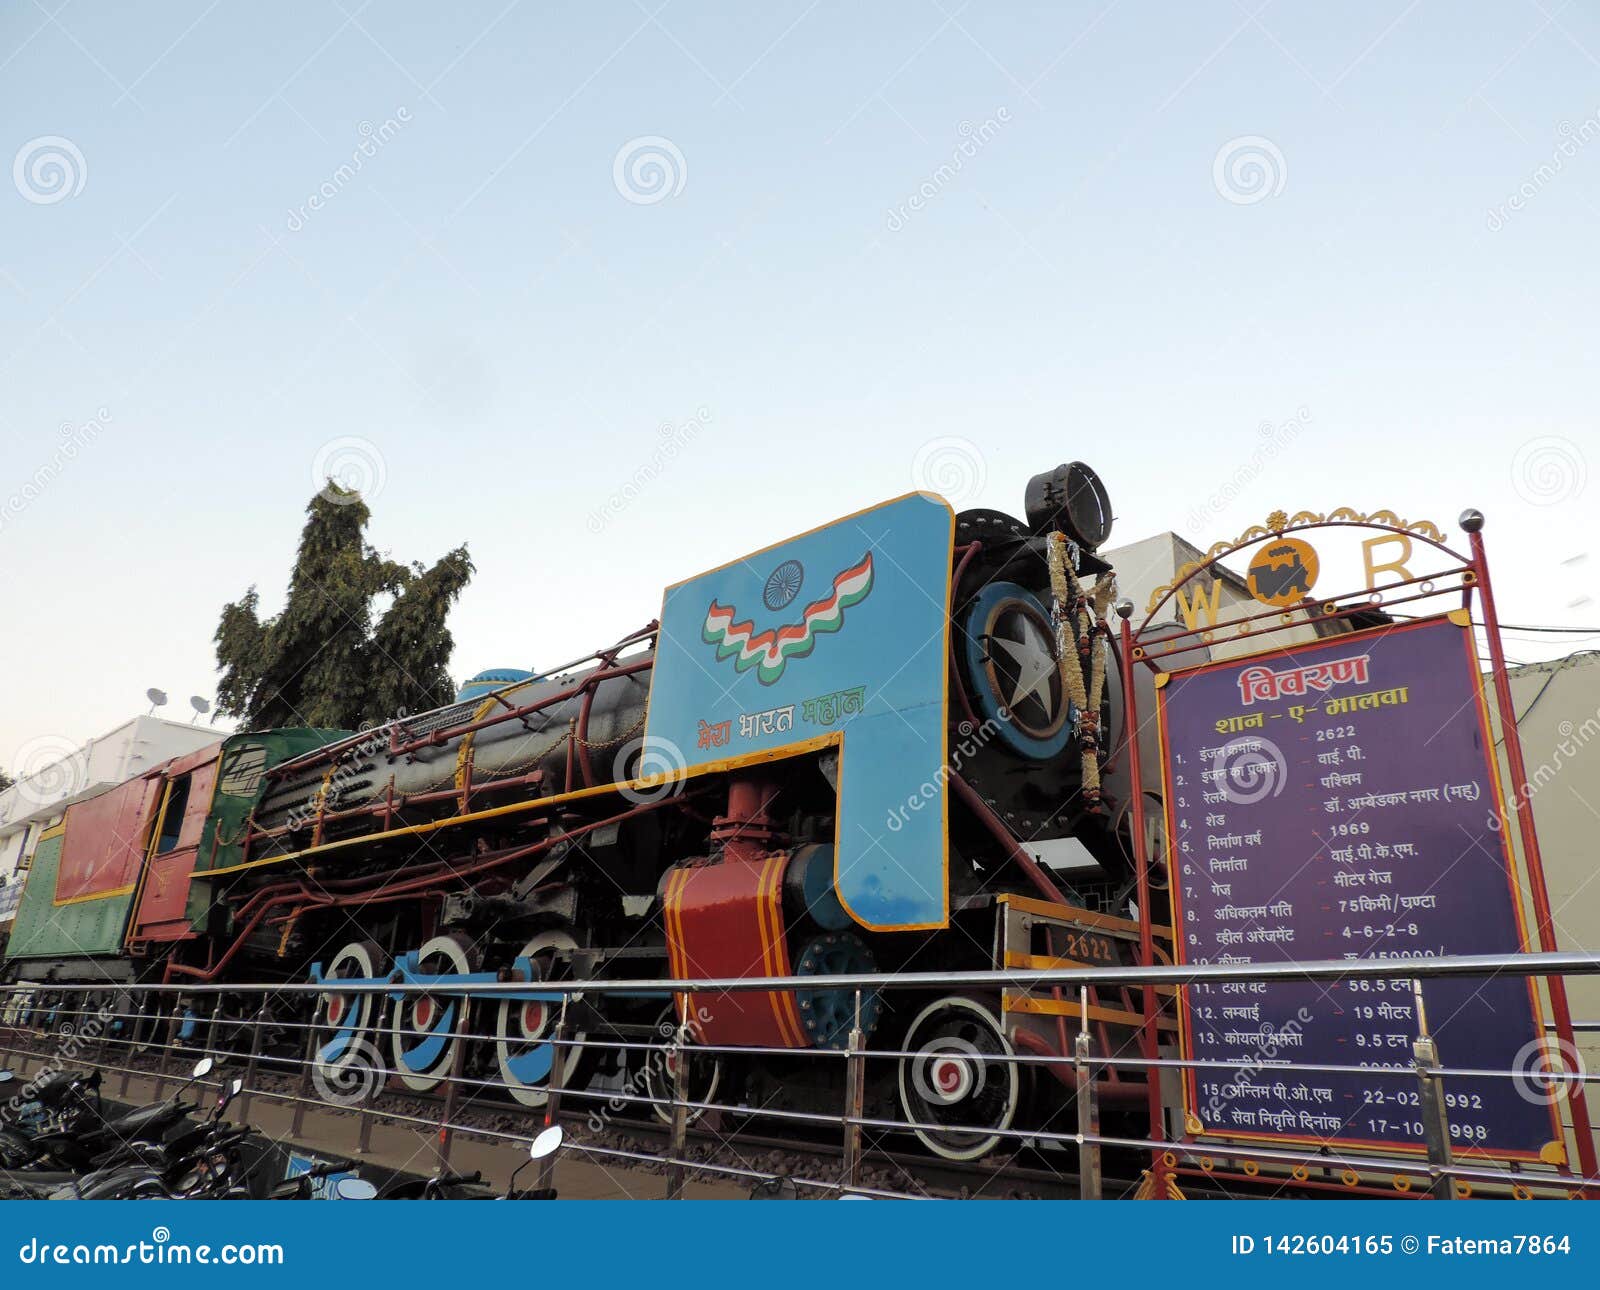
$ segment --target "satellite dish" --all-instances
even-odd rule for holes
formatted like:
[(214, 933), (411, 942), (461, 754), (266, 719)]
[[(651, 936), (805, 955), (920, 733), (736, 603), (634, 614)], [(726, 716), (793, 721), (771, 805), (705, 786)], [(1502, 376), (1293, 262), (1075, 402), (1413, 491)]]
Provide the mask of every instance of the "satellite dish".
[(191, 718), (191, 724), (197, 721), (198, 717), (207, 713), (211, 706), (208, 700), (201, 696), (195, 695), (190, 697), (189, 702), (194, 711), (195, 716)]
[(169, 698), (165, 692), (153, 687), (147, 690), (146, 695), (151, 704), (150, 713), (153, 713), (156, 708), (167, 704)]

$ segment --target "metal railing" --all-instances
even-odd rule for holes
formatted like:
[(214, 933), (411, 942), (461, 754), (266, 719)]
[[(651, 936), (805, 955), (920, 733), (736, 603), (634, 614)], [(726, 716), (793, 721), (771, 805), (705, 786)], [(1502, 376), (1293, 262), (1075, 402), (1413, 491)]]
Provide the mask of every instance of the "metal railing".
[[(1058, 1174), (1086, 1199), (1106, 1194), (1106, 1153), (1115, 1153), (1119, 1166), (1150, 1159), (1158, 1195), (1166, 1176), (1216, 1177), (1215, 1160), (1238, 1161), (1245, 1173), (1227, 1176), (1247, 1187), (1300, 1186), (1374, 1195), (1371, 1174), (1389, 1175), (1387, 1194), (1455, 1198), (1481, 1184), (1524, 1197), (1536, 1190), (1600, 1196), (1600, 1181), (1555, 1169), (1456, 1156), (1444, 1083), (1453, 1078), (1525, 1080), (1528, 1072), (1447, 1066), (1426, 1028), (1421, 998), (1423, 980), (1506, 976), (1525, 978), (1600, 974), (1600, 954), (1570, 952), (1405, 959), (801, 976), (774, 978), (388, 983), (171, 984), (20, 982), (0, 987), (0, 1054), (44, 1060), (43, 1070), (92, 1068), (120, 1077), (123, 1097), (135, 1078), (155, 1081), (157, 1097), (167, 1082), (180, 1080), (179, 1054), (210, 1051), (241, 1065), (246, 1090), (236, 1108), (243, 1118), (253, 1097), (293, 1106), (290, 1137), (302, 1138), (307, 1110), (330, 1104), (313, 1093), (321, 1039), (328, 1037), (327, 1000), (373, 995), (383, 1000), (366, 1027), (374, 1037), (434, 1035), (454, 1043), (435, 1116), (379, 1107), (391, 1069), (376, 1068), (367, 1097), (332, 1104), (360, 1114), (359, 1151), (369, 1151), (375, 1121), (428, 1128), (438, 1168), (447, 1169), (457, 1133), (493, 1141), (520, 1141), (577, 1107), (633, 1108), (666, 1121), (664, 1152), (571, 1141), (564, 1150), (601, 1161), (665, 1166), (668, 1198), (682, 1197), (691, 1171), (755, 1184), (785, 1182), (815, 1194), (909, 1197), (928, 1193), (867, 1185), (868, 1135), (965, 1134), (1022, 1148), (1046, 1146), (1076, 1151), (1076, 1174)], [(1144, 1135), (1102, 1133), (1102, 1078), (1130, 1070), (1156, 1081), (1164, 1071), (1240, 1071), (1241, 1061), (1096, 1051), (1089, 992), (1092, 988), (1286, 982), (1344, 982), (1364, 979), (1410, 983), (1422, 1025), (1407, 1067), (1276, 1062), (1274, 1073), (1345, 1074), (1414, 1084), (1423, 1150), (1344, 1149), (1335, 1137), (1318, 1147), (1283, 1146), (1208, 1137), (1200, 1141), (1171, 1138), (1155, 1123)], [(862, 1025), (863, 999), (872, 993), (906, 991), (995, 996), (1004, 991), (1070, 992), (1077, 996), (1079, 1025), (1066, 1053), (1011, 1051), (981, 1054), (983, 1063), (1059, 1069), (1063, 1107), (1076, 1112), (1071, 1129), (938, 1123), (867, 1115), (865, 1109), (868, 1062), (915, 1062), (927, 1051), (868, 1047)], [(667, 1042), (595, 1038), (581, 1031), (582, 997), (725, 993), (776, 989), (839, 990), (854, 995), (854, 1021), (845, 1048), (787, 1049), (697, 1044), (682, 1021), (657, 1036)], [(569, 1058), (554, 1062), (543, 1107), (495, 1101), (493, 1111), (527, 1116), (528, 1134), (462, 1121), (471, 1100), (505, 1088), (501, 1080), (467, 1074), (469, 1045), (495, 1038), (467, 1027), (471, 1008), (461, 1008), (462, 1024), (444, 1034), (401, 1026), (389, 1004), (409, 996), (498, 1000), (525, 996), (532, 989), (560, 1000), (551, 1032), (518, 1043), (548, 1045)], [(836, 1114), (693, 1097), (693, 1059), (766, 1055), (842, 1062), (843, 1104)], [(840, 1134), (838, 1177), (804, 1177), (688, 1156), (691, 1127), (707, 1115)], [(583, 1052), (661, 1057), (669, 1088), (652, 1094), (628, 1078), (621, 1089), (563, 1086)], [(1578, 1098), (1600, 1075), (1578, 1069), (1561, 1075), (1561, 1095)], [(310, 1003), (309, 1020), (276, 1018), (269, 1007), (274, 1000)], [(296, 1055), (265, 1051), (267, 1031), (303, 1040)], [(260, 1077), (280, 1073), (299, 1079), (293, 1093), (258, 1087)], [(813, 1155), (826, 1147), (810, 1136), (791, 1143), (796, 1154)], [(540, 1186), (549, 1186), (555, 1161), (542, 1161)], [(642, 1126), (612, 1119), (601, 1123), (635, 1132)], [(43, 1039), (54, 1035), (56, 1052), (41, 1051)], [(929, 1154), (929, 1169), (952, 1167)], [(253, 1000), (238, 1016), (224, 1008)], [(429, 1096), (400, 1089), (398, 1098)]]

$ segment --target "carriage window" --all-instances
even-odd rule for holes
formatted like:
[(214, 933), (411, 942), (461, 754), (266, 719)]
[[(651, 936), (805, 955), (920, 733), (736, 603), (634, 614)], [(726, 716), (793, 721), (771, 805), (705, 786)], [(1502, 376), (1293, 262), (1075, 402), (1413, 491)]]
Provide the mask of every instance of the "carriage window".
[(245, 746), (230, 751), (224, 761), (218, 791), (226, 795), (242, 797), (253, 797), (258, 789), (265, 766), (266, 750), (263, 746)]
[(171, 783), (162, 823), (162, 830), (157, 847), (157, 854), (163, 854), (172, 850), (177, 846), (188, 802), (191, 776), (187, 775)]

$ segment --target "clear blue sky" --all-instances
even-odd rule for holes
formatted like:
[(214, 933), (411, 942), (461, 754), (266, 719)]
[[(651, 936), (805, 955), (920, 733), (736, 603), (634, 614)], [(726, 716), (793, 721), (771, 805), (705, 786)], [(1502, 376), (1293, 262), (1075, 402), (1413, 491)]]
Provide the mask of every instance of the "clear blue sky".
[[(253, 583), (277, 606), (319, 455), (349, 436), (373, 482), (374, 540), (398, 558), (430, 558), (466, 539), (480, 571), (454, 617), (458, 676), (488, 665), (555, 663), (652, 618), (664, 583), (948, 472), (959, 502), (1019, 511), (1026, 477), (1065, 458), (1089, 460), (1109, 482), (1122, 541), (1173, 528), (1202, 544), (1237, 533), (1275, 507), (1386, 506), (1448, 524), (1465, 504), (1483, 507), (1508, 621), (1600, 625), (1600, 555), (1590, 534), (1600, 457), (1593, 361), (1600, 192), (1600, 14), (1576, 3), (837, 4), (384, 5), (40, 2), (0, 13), (0, 429), (1, 763), (36, 736), (91, 737), (141, 708), (146, 686), (210, 695), (216, 613)], [(1265, 462), (1259, 425), (1295, 420), (1303, 427)], [(1230, 481), (1238, 496), (1192, 522), (1195, 505)]]

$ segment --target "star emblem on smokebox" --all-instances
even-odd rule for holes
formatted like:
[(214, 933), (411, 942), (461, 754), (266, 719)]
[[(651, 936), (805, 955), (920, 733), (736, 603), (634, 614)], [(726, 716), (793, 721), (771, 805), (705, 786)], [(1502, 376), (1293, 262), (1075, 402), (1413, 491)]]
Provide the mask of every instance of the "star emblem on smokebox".
[(1036, 611), (1018, 600), (999, 604), (993, 614), (987, 638), (986, 664), (991, 686), (1013, 722), (1028, 734), (1037, 738), (1051, 736), (1060, 726), (1066, 711), (1051, 625)]

